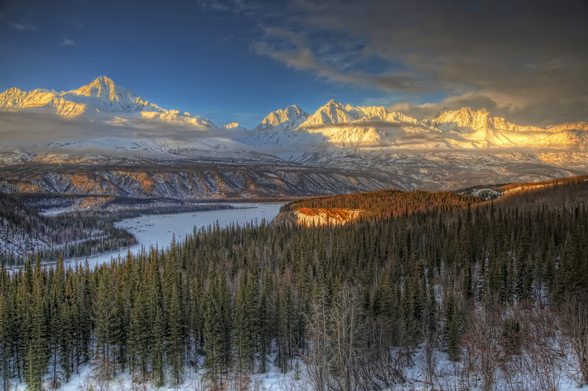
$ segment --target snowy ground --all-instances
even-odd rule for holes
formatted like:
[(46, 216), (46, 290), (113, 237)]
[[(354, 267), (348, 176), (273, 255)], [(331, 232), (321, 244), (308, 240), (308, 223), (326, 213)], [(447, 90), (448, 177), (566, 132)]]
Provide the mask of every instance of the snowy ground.
[[(146, 215), (128, 219), (115, 223), (116, 227), (125, 229), (134, 234), (139, 244), (131, 247), (130, 251), (135, 254), (140, 253), (142, 246), (147, 250), (152, 246), (167, 247), (171, 243), (174, 233), (177, 241), (183, 240), (185, 236), (193, 233), (194, 227), (197, 229), (218, 223), (221, 228), (234, 223), (242, 225), (252, 222), (259, 223), (264, 219), (269, 222), (277, 215), (282, 204), (236, 204), (232, 206), (242, 209), (230, 209), (207, 211), (199, 211), (174, 214)], [(123, 257), (127, 255), (127, 248), (120, 251), (104, 254), (88, 258), (89, 265), (93, 267), (105, 262), (109, 262), (112, 258)]]
[[(196, 372), (187, 367), (184, 375), (184, 382), (176, 386), (166, 386), (159, 388), (149, 383), (139, 385), (133, 384), (128, 370), (118, 375), (112, 380), (108, 382), (99, 382), (94, 379), (91, 365), (85, 365), (80, 368), (80, 374), (73, 374), (69, 382), (60, 386), (57, 390), (64, 391), (155, 391), (187, 390), (204, 391), (210, 389), (209, 384), (203, 379), (204, 369)], [(272, 365), (268, 372), (263, 374), (256, 374), (249, 376), (247, 380), (241, 380), (232, 375), (224, 381), (225, 391), (231, 390), (284, 391), (304, 391), (312, 389), (304, 377), (304, 364), (299, 362), (298, 371), (293, 370), (285, 374), (281, 373), (277, 367)], [(14, 378), (9, 391), (27, 391), (27, 386), (23, 383), (16, 383)], [(45, 388), (50, 390), (49, 381), (45, 381)], [(242, 386), (248, 382), (248, 387)]]
[(46, 216), (50, 217), (55, 216), (62, 213), (69, 212), (73, 211), (75, 209), (69, 208), (64, 208), (62, 209), (54, 209), (42, 211), (39, 212), (40, 215)]
[[(381, 391), (431, 391), (436, 390), (459, 391), (483, 391), (481, 376), (472, 373), (466, 382), (463, 377), (464, 362), (450, 362), (444, 353), (437, 353), (439, 361), (436, 370), (436, 380), (434, 386), (426, 382), (425, 367), (421, 351), (414, 356), (414, 364), (404, 369), (406, 382)], [(188, 366), (184, 373), (184, 382), (176, 386), (166, 386), (158, 388), (148, 382), (144, 384), (133, 384), (128, 370), (119, 374), (109, 382), (98, 382), (93, 376), (91, 365), (85, 365), (80, 368), (80, 374), (73, 374), (69, 382), (60, 386), (59, 391), (156, 391), (186, 390), (203, 391), (211, 389), (209, 383), (203, 378), (204, 370), (194, 371)], [(293, 369), (287, 373), (282, 373), (277, 366), (271, 364), (267, 373), (250, 375), (240, 379), (234, 375), (223, 379), (224, 391), (242, 391), (246, 390), (263, 391), (313, 391), (312, 383), (307, 376), (305, 364), (298, 358), (293, 364)], [(531, 374), (524, 374), (516, 381), (508, 384), (498, 378), (492, 390), (527, 391), (544, 389), (538, 386)], [(557, 375), (558, 381), (557, 390), (564, 391), (588, 390), (588, 385), (580, 388), (567, 372), (560, 368)], [(27, 389), (25, 383), (16, 383), (14, 378), (9, 390), (23, 391)], [(50, 389), (47, 381), (45, 389)]]

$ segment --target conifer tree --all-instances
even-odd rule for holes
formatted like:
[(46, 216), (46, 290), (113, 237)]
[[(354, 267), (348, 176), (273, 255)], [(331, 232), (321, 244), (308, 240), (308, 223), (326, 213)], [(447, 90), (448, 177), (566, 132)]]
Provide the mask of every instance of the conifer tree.
[(12, 353), (11, 350), (11, 344), (12, 340), (11, 335), (11, 323), (10, 308), (6, 297), (0, 293), (0, 381), (3, 390), (8, 390), (8, 383), (11, 376), (10, 365)]
[(214, 273), (210, 281), (210, 285), (206, 293), (204, 300), (204, 328), (203, 332), (205, 342), (204, 346), (205, 356), (205, 360), (204, 365), (207, 370), (207, 374), (214, 385), (221, 380), (224, 367), (222, 349), (223, 351), (223, 316), (220, 304), (220, 294), (218, 284), (218, 279)]
[(163, 311), (160, 306), (156, 306), (155, 311), (154, 322), (152, 332), (152, 339), (153, 343), (152, 352), (152, 363), (151, 363), (153, 379), (156, 387), (162, 387), (165, 383), (165, 375), (166, 371), (165, 364), (165, 348), (164, 344), (165, 338), (165, 321)]
[(30, 335), (28, 340), (27, 369), (25, 372), (26, 381), (29, 388), (33, 390), (41, 390), (44, 376), (49, 362), (49, 337), (48, 332), (49, 320), (47, 314), (47, 307), (45, 287), (45, 276), (42, 268), (39, 252), (37, 254), (32, 283), (33, 284), (32, 307)]
[(96, 360), (95, 369), (102, 379), (109, 380), (115, 375), (116, 370), (115, 365), (116, 363), (113, 356), (113, 343), (114, 339), (113, 322), (115, 319), (115, 304), (110, 281), (111, 275), (103, 268), (104, 272), (99, 276), (98, 287), (98, 295), (96, 313)]
[(251, 371), (253, 368), (254, 342), (253, 328), (251, 316), (251, 312), (248, 310), (247, 295), (247, 275), (244, 273), (237, 288), (235, 300), (234, 331), (235, 354), (237, 361), (237, 368), (240, 373)]
[(171, 289), (172, 289), (168, 311), (168, 341), (166, 355), (169, 367), (171, 368), (171, 377), (173, 386), (183, 383), (184, 357), (184, 351), (185, 343), (183, 329), (183, 322), (181, 310), (181, 305), (177, 286), (174, 284)]

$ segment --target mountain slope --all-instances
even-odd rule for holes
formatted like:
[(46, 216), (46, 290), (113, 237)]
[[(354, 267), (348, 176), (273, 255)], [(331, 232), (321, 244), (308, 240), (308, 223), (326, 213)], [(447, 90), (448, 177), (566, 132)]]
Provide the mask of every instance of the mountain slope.
[[(187, 198), (199, 197), (291, 195), (324, 194), (376, 189), (387, 187), (406, 189), (450, 189), (467, 187), (486, 182), (532, 181), (588, 173), (588, 122), (572, 122), (544, 128), (513, 124), (484, 110), (463, 109), (443, 112), (433, 119), (420, 120), (382, 107), (358, 107), (331, 101), (311, 114), (294, 105), (269, 113), (252, 132), (234, 123), (219, 128), (201, 117), (162, 108), (115, 84), (107, 77), (100, 77), (88, 85), (72, 91), (37, 90), (25, 92), (13, 88), (0, 94), (0, 163), (6, 167), (22, 167), (0, 178), (0, 187), (9, 192), (34, 191), (110, 194), (142, 196), (154, 190), (159, 196)], [(96, 175), (80, 186), (70, 173), (53, 169), (57, 164), (78, 165), (77, 176), (91, 166)], [(145, 177), (153, 179), (158, 185), (144, 187), (133, 175), (121, 174), (131, 167)], [(56, 136), (45, 130), (52, 117), (60, 120), (53, 126)], [(193, 174), (179, 170), (184, 164), (195, 167)], [(29, 173), (28, 167), (48, 167), (41, 172)], [(194, 175), (209, 175), (214, 179), (193, 179)], [(210, 183), (206, 190), (197, 190), (200, 183)], [(35, 119), (33, 113), (47, 113)], [(202, 164), (210, 171), (203, 174)], [(165, 168), (173, 168), (171, 175)], [(21, 126), (12, 126), (20, 120)]]
[[(585, 151), (582, 134), (575, 138), (570, 136), (569, 131), (578, 131), (583, 134), (588, 130), (588, 123), (584, 122), (569, 123), (546, 128), (513, 124), (500, 117), (495, 117), (484, 109), (477, 111), (467, 108), (454, 111), (443, 112), (433, 119), (420, 121), (397, 112), (389, 112), (383, 107), (356, 107), (339, 103), (332, 100), (319, 109), (296, 127), (292, 126), (285, 127), (278, 123), (274, 125), (267, 120), (255, 129), (254, 145), (260, 146), (267, 145), (287, 149), (302, 150), (324, 153), (326, 148), (334, 146), (347, 148), (351, 147), (354, 154), (361, 150), (372, 152), (374, 148), (394, 152), (405, 150), (470, 150), (484, 148), (514, 148), (518, 147), (539, 149), (552, 148), (568, 149)], [(345, 153), (340, 147), (333, 151)]]
[(5, 253), (22, 255), (35, 249), (42, 249), (52, 242), (49, 232), (53, 232), (55, 229), (48, 220), (34, 211), (27, 208), (23, 205), (15, 200), (10, 198), (4, 194), (0, 193), (0, 255)]
[(440, 114), (431, 121), (432, 125), (444, 131), (456, 131), (462, 133), (470, 133), (488, 128), (497, 130), (516, 131), (545, 131), (545, 129), (531, 126), (522, 127), (511, 123), (500, 117), (495, 117), (485, 109), (475, 111), (470, 108), (466, 107), (453, 111), (446, 111)]
[(113, 120), (122, 121), (130, 119), (141, 119), (156, 120), (181, 124), (188, 124), (204, 128), (210, 128), (215, 126), (209, 121), (197, 116), (193, 116), (188, 113), (181, 113), (177, 110), (165, 110), (154, 104), (144, 100), (140, 97), (122, 87), (115, 85), (112, 80), (104, 76), (101, 76), (91, 83), (76, 90), (61, 92), (53, 90), (37, 89), (26, 93), (16, 88), (11, 88), (0, 95), (0, 110), (21, 111), (39, 111), (55, 114), (61, 117), (68, 118), (101, 119), (105, 121)]
[(254, 130), (258, 132), (262, 132), (268, 130), (276, 131), (296, 128), (308, 118), (309, 114), (305, 112), (295, 105), (291, 105), (285, 109), (280, 109), (269, 114), (266, 117)]
[(146, 163), (132, 166), (117, 165), (108, 162), (102, 166), (92, 166), (73, 164), (45, 164), (31, 163), (24, 165), (5, 167), (0, 174), (0, 191), (8, 193), (38, 193), (112, 195), (136, 198), (155, 197), (164, 197), (178, 199), (247, 198), (264, 198), (276, 196), (303, 196), (325, 194), (349, 193), (387, 188), (391, 186), (403, 186), (395, 183), (395, 177), (384, 172), (372, 172), (337, 170), (318, 167), (292, 166), (276, 164), (264, 166), (258, 165), (246, 165), (236, 161), (231, 164), (219, 162), (154, 165)]

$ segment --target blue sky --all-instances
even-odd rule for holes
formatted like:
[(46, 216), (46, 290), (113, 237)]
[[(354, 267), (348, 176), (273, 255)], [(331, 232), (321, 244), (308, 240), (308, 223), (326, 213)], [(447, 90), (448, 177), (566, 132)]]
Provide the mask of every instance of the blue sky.
[(0, 3), (0, 90), (15, 87), (25, 90), (40, 88), (63, 90), (76, 89), (102, 75), (164, 108), (185, 111), (209, 118), (219, 126), (235, 120), (251, 129), (271, 111), (294, 104), (311, 113), (332, 99), (354, 105), (381, 105), (404, 111), (418, 117), (430, 116), (441, 110), (464, 106), (483, 107), (523, 123), (544, 124), (563, 120), (588, 120), (587, 30), (588, 8), (583, 1), (563, 1), (554, 10), (550, 2), (524, 1), (517, 4), (494, 2), (425, 1), (417, 2), (367, 0), (362, 2), (337, 0), (313, 1), (217, 0), (193, 1), (35, 1), (9, 0)]

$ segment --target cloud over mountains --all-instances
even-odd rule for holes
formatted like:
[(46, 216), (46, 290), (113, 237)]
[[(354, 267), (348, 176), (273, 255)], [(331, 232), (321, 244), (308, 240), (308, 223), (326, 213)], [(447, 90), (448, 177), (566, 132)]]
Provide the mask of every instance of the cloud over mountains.
[[(204, 2), (205, 9), (216, 12), (233, 12), (255, 20), (259, 23), (260, 36), (251, 44), (252, 50), (294, 69), (310, 73), (333, 82), (368, 88), (375, 87), (391, 94), (391, 100), (401, 100), (408, 113), (432, 116), (439, 111), (467, 106), (478, 109), (484, 107), (523, 124), (548, 125), (574, 118), (588, 120), (588, 23), (588, 3), (580, 0), (499, 2), (488, 0), (469, 2), (407, 1), (368, 0), (359, 2), (335, 0), (312, 1), (300, 0), (267, 3), (261, 0), (217, 0)], [(431, 104), (416, 104), (429, 96)]]

